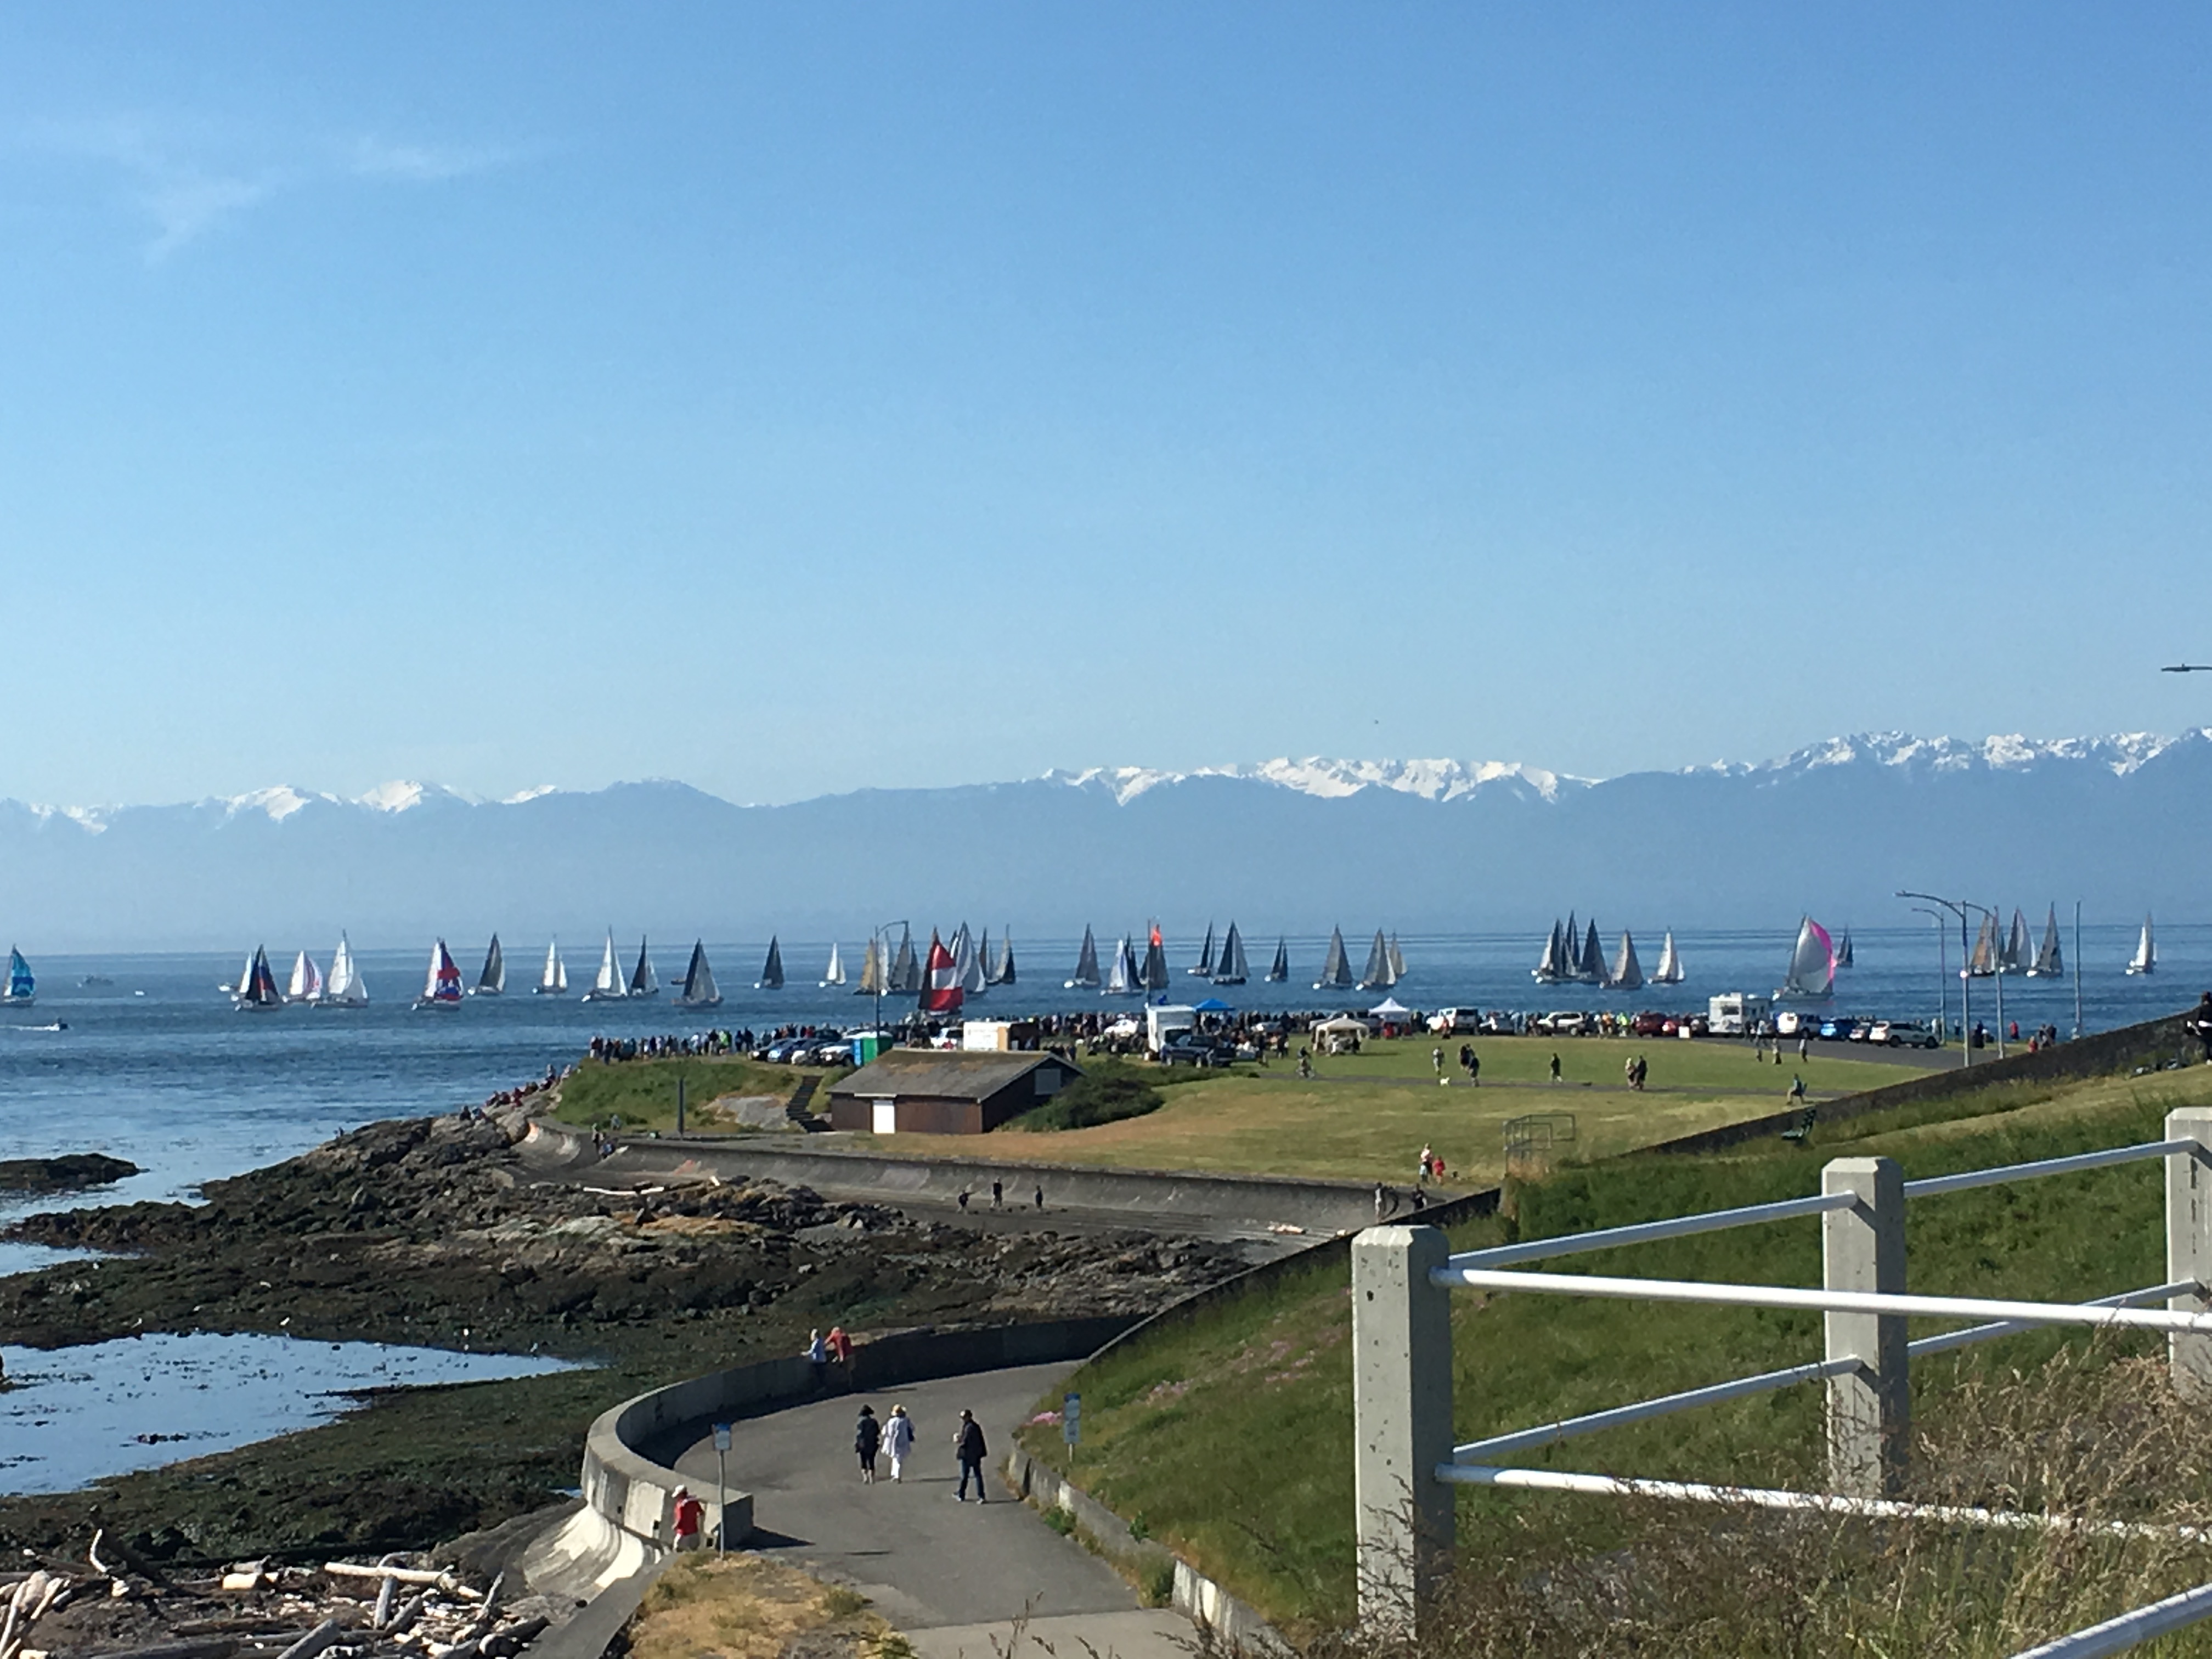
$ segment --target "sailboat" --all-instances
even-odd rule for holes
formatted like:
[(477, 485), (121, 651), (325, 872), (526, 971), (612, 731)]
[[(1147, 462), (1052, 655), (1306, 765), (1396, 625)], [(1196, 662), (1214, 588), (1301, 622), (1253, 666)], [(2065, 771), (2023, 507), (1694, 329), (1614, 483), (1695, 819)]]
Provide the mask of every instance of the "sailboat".
[(462, 975), (443, 939), (438, 939), (430, 955), (424, 989), (414, 1004), (415, 1008), (449, 1010), (459, 1006), (463, 998)]
[(348, 936), (342, 931), (340, 944), (334, 951), (331, 969), (317, 1007), (358, 1007), (366, 1006), (369, 1000), (365, 982), (352, 954)]
[(1243, 985), (1248, 981), (1249, 968), (1243, 945), (1233, 918), (1224, 940), (1213, 979), (1213, 984), (1223, 986)]
[(1560, 922), (1555, 918), (1538, 966), (1532, 972), (1533, 978), (1540, 984), (1555, 984), (1571, 976), (1571, 969)]
[(1576, 976), (1577, 982), (1602, 986), (1607, 982), (1607, 967), (1594, 917), (1588, 922), (1586, 936), (1577, 958)]
[(952, 959), (954, 981), (963, 993), (963, 999), (981, 994), (985, 988), (985, 977), (980, 952), (965, 921), (960, 924), (948, 949)]
[(773, 934), (762, 972), (755, 985), (755, 989), (780, 990), (785, 988), (786, 977), (781, 958), (779, 939)]
[(1961, 974), (1961, 977), (1992, 977), (1999, 971), (1999, 944), (1994, 915), (1985, 915), (1966, 964)]
[(1129, 939), (1126, 934), (1118, 941), (1110, 971), (1103, 992), (1105, 995), (1121, 996), (1142, 995), (1144, 991), (1139, 968)]
[(1169, 984), (1170, 974), (1161, 929), (1155, 921), (1150, 926), (1147, 948), (1141, 973), (1142, 988), (1150, 994), (1164, 991)]
[(1388, 957), (1393, 984), (1405, 978), (1407, 970), (1405, 959), (1395, 932), (1389, 938), (1388, 946)]
[(847, 984), (847, 975), (842, 963), (839, 945), (834, 941), (824, 975), (819, 983), (819, 989)]
[(2029, 932), (2022, 913), (2016, 907), (2006, 939), (1999, 956), (1999, 968), (2002, 972), (2024, 974), (2033, 966), (2033, 956)]
[(1395, 984), (1395, 979), (1390, 969), (1389, 950), (1383, 933), (1378, 929), (1371, 945), (1364, 971), (1357, 987), (1361, 990), (1389, 989)]
[(1676, 984), (1683, 982), (1686, 975), (1670, 929), (1665, 934), (1658, 968), (1650, 978), (1653, 984)]
[(0, 995), (0, 1005), (21, 1007), (32, 1006), (35, 1000), (35, 979), (26, 960), (18, 949), (11, 945), (7, 986), (3, 995)]
[(1340, 928), (1334, 927), (1321, 978), (1314, 982), (1312, 988), (1317, 990), (1342, 990), (1353, 988), (1354, 981)]
[(698, 1008), (718, 1006), (722, 1000), (703, 949), (703, 941), (695, 940), (695, 945), (677, 1002), (679, 1006)]
[(994, 985), (1010, 985), (1017, 983), (1017, 970), (1010, 927), (1003, 935), (1000, 952), (996, 963), (988, 975), (988, 982)]
[(2151, 917), (2147, 914), (2136, 950), (2124, 970), (2130, 975), (2148, 975), (2155, 971), (2156, 956)]
[(1644, 979), (1630, 932), (1624, 929), (1616, 955), (1608, 974), (1607, 988), (1622, 991), (1633, 991), (1643, 988)]
[(959, 1012), (966, 994), (958, 982), (953, 956), (933, 928), (927, 963), (927, 985), (919, 994), (919, 1008), (923, 1012), (951, 1015)]
[(2029, 977), (2063, 977), (2065, 969), (2054, 904), (2050, 907), (2042, 942), (2027, 971)]
[(1100, 988), (1100, 973), (1096, 945), (1092, 929), (1086, 926), (1076, 966), (1072, 976), (1064, 982), (1063, 989), (1097, 989)]
[(1839, 969), (1853, 966), (1856, 959), (1850, 931), (1846, 927), (1842, 933), (1836, 948), (1836, 966)]
[[(257, 947), (241, 975), (233, 1002), (239, 1012), (267, 1012), (277, 1011), (283, 1006), (283, 1000), (267, 958), (265, 947)], [(30, 975), (19, 953), (11, 950), (9, 1001), (15, 1002), (17, 978), (27, 981)], [(27, 988), (20, 1001), (28, 1002)]]
[(1186, 970), (1191, 976), (1211, 977), (1216, 970), (1215, 956), (1215, 938), (1212, 923), (1209, 921), (1200, 958), (1196, 964)]
[(569, 987), (564, 963), (558, 951), (557, 940), (550, 942), (540, 980), (533, 988), (533, 994), (564, 994)]
[(617, 956), (613, 935), (610, 928), (607, 935), (601, 964), (592, 988), (585, 994), (582, 1000), (586, 1002), (621, 1000), (627, 996)]
[(1581, 940), (1576, 913), (1571, 910), (1563, 934), (1565, 978), (1572, 981), (1581, 980), (1583, 969)]
[(888, 971), (882, 942), (879, 937), (872, 937), (865, 945), (861, 975), (854, 994), (861, 996), (879, 997), (889, 993)]
[(502, 949), (498, 937), (495, 933), (491, 938), (486, 957), (477, 983), (468, 993), (473, 996), (495, 996), (504, 994), (506, 978)]
[(307, 952), (302, 949), (295, 958), (286, 994), (286, 1000), (292, 1003), (312, 1004), (320, 1000), (325, 984), (322, 974)]
[(1819, 1000), (1832, 996), (1835, 966), (1833, 944), (1826, 931), (1808, 916), (1803, 917), (1785, 981), (1775, 993), (1775, 999)]
[(655, 970), (650, 960), (647, 939), (641, 933), (640, 951), (628, 983), (626, 994), (630, 998), (651, 998), (658, 995), (661, 988)]
[(914, 947), (910, 928), (902, 924), (901, 943), (891, 963), (886, 994), (919, 995), (922, 989), (922, 969)]
[(1266, 982), (1279, 983), (1286, 981), (1289, 976), (1286, 941), (1282, 936), (1279, 936), (1278, 949), (1269, 969), (1264, 977)]

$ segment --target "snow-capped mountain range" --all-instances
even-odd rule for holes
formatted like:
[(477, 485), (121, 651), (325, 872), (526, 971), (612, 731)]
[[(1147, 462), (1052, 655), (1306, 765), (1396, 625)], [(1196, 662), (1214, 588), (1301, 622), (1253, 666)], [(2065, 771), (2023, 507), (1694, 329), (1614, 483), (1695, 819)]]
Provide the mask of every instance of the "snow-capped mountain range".
[(2154, 907), (2183, 921), (2208, 908), (2202, 827), (2212, 810), (2212, 728), (2167, 737), (1924, 738), (1890, 732), (1834, 738), (1778, 759), (1591, 779), (1503, 761), (1285, 759), (1178, 771), (1129, 767), (1058, 772), (1020, 782), (841, 794), (778, 806), (739, 806), (676, 782), (648, 781), (582, 793), (547, 787), (492, 801), (424, 782), (392, 782), (355, 798), (284, 786), (179, 805), (63, 808), (0, 801), (0, 932), (43, 949), (185, 947), (352, 929), (356, 939), (483, 930), (586, 932), (608, 925), (738, 938), (775, 929), (849, 932), (885, 915), (1011, 919), (1029, 933), (1076, 931), (1087, 921), (1237, 912), (1268, 928), (1324, 927), (1340, 918), (1401, 927), (1542, 927), (1555, 909), (1598, 907), (1649, 926), (1786, 925), (1803, 908), (1879, 915), (1901, 885), (2039, 903), (2078, 897), (2117, 915)]

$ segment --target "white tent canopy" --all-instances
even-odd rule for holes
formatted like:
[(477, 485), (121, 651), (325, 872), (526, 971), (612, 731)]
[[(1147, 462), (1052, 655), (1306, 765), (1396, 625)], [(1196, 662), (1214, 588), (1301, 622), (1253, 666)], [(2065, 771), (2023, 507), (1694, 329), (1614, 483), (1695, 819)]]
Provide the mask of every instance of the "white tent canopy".
[(1387, 998), (1384, 1001), (1369, 1011), (1370, 1017), (1390, 1019), (1400, 1019), (1411, 1014), (1412, 1011), (1400, 1003), (1394, 998)]

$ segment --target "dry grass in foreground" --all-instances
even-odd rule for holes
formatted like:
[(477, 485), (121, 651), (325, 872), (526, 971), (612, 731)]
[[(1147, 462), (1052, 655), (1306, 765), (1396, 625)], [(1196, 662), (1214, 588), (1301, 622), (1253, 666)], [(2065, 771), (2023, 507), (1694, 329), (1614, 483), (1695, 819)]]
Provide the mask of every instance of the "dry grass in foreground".
[[(1742, 1508), (1562, 1498), (1521, 1503), (1481, 1558), (1461, 1562), (1440, 1616), (1418, 1642), (1344, 1630), (1303, 1644), (1302, 1659), (1715, 1659), (1863, 1654), (1872, 1659), (1996, 1659), (2212, 1578), (2212, 1538), (2188, 1532), (2212, 1522), (2212, 1419), (2174, 1397), (2162, 1357), (2118, 1359), (2069, 1348), (2030, 1375), (1983, 1376), (1962, 1384), (1917, 1440), (1910, 1498), (2070, 1517), (2071, 1528), (2014, 1532), (1919, 1522), (1870, 1522)], [(2164, 1656), (2212, 1653), (2212, 1631), (2203, 1627), (2142, 1651)]]
[(906, 1643), (866, 1608), (866, 1599), (847, 1589), (824, 1585), (800, 1571), (746, 1553), (720, 1558), (704, 1553), (681, 1557), (653, 1583), (627, 1632), (629, 1659), (696, 1659), (709, 1654), (723, 1659), (773, 1659), (802, 1649), (812, 1659), (891, 1659), (908, 1651)]

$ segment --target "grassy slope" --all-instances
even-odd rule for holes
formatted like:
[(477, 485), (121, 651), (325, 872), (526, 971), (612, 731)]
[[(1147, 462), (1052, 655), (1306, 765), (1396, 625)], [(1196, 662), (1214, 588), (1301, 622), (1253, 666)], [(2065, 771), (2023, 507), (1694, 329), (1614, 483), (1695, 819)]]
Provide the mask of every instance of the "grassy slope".
[[(1349, 1304), (1342, 1268), (1319, 1271), (1082, 1373), (1085, 1439), (1074, 1468), (1079, 1481), (1277, 1618), (1292, 1622), (1347, 1613), (1352, 1593)], [(1961, 1121), (1842, 1124), (1803, 1151), (1778, 1144), (1726, 1159), (1641, 1158), (1565, 1171), (1516, 1195), (1521, 1236), (1540, 1236), (1813, 1192), (1825, 1157), (1883, 1152), (1917, 1176), (2155, 1138), (2164, 1110), (2212, 1099), (2212, 1073), (1991, 1092), (1950, 1105)], [(1816, 1316), (1516, 1296), (1485, 1298), (1455, 1297), (1456, 1429), (1468, 1438), (1813, 1358), (1820, 1352)], [(2160, 1170), (2144, 1164), (1918, 1201), (1909, 1221), (1914, 1288), (2026, 1297), (2080, 1297), (2163, 1279)], [(1588, 1437), (1540, 1455), (1552, 1467), (1711, 1479), (1805, 1480), (1816, 1473), (1820, 1441), (1818, 1390), (1801, 1388)], [(1583, 1271), (1806, 1284), (1820, 1278), (1817, 1228), (1801, 1223), (1721, 1233), (1562, 1262)], [(1916, 1410), (1936, 1414), (1962, 1365), (2025, 1364), (2068, 1338), (2043, 1332), (2008, 1339), (1917, 1368)], [(1462, 1541), (1476, 1543), (1510, 1504), (1583, 1501), (1464, 1493)], [(1460, 1249), (1497, 1240), (1511, 1223), (1488, 1220), (1459, 1231)], [(1057, 1436), (1032, 1430), (1033, 1451), (1064, 1458)]]
[(702, 1109), (722, 1096), (761, 1096), (787, 1102), (804, 1079), (813, 1076), (820, 1085), (814, 1103), (825, 1106), (827, 1085), (843, 1074), (841, 1071), (765, 1065), (745, 1058), (689, 1058), (605, 1063), (586, 1060), (561, 1085), (556, 1116), (561, 1121), (588, 1127), (618, 1114), (629, 1128), (673, 1130), (678, 1078), (684, 1078), (687, 1104), (687, 1132), (707, 1133), (736, 1127)]

